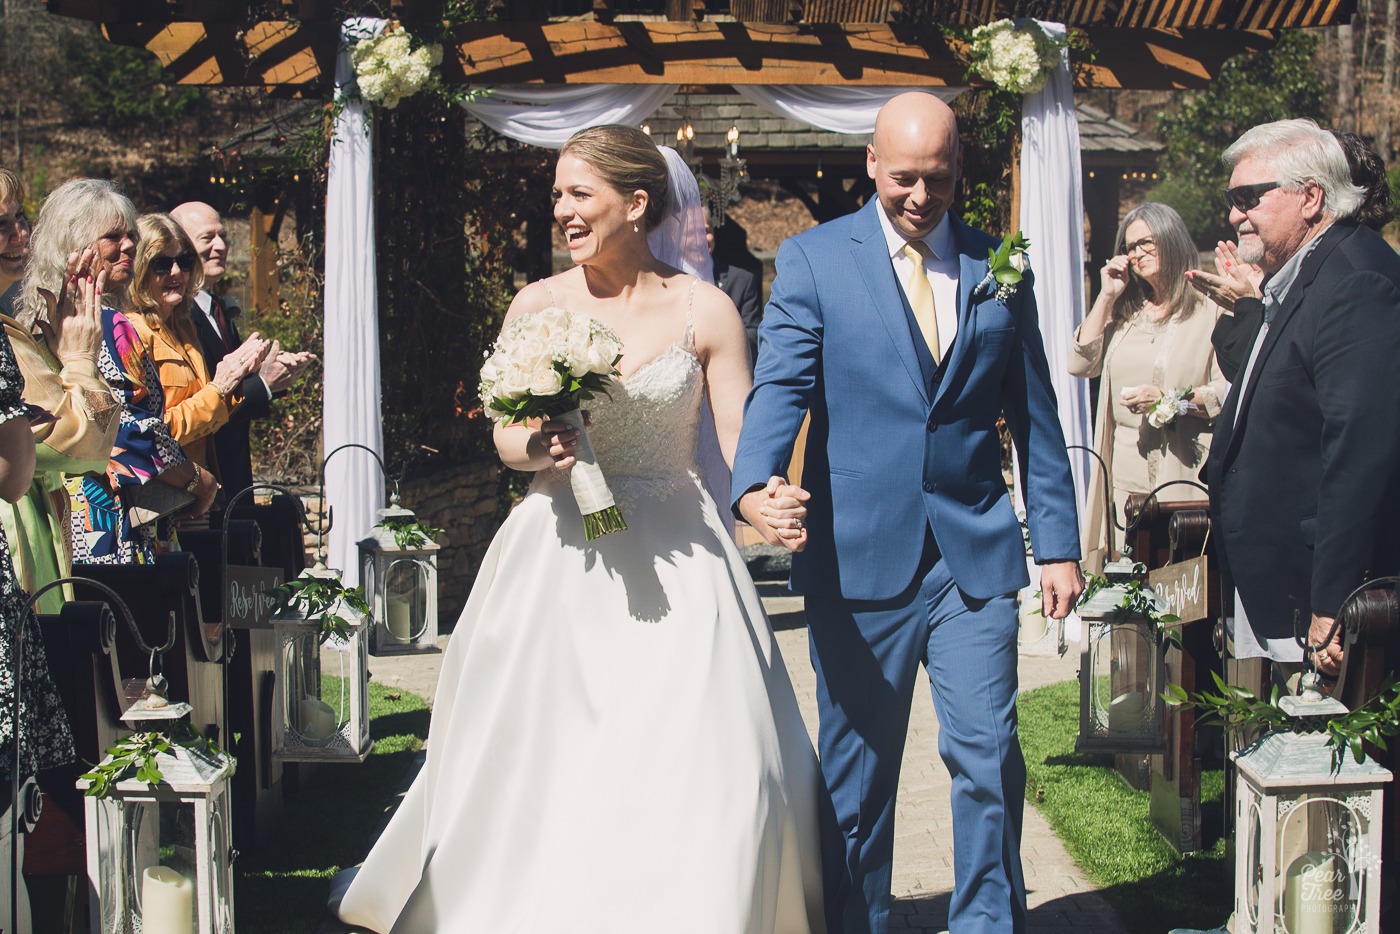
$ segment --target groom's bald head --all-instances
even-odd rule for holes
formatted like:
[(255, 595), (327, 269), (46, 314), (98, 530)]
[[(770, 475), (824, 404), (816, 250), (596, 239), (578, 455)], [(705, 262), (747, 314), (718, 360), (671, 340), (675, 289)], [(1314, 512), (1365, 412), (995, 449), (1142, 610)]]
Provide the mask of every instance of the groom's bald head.
[(897, 230), (908, 239), (923, 238), (939, 223), (951, 204), (961, 167), (961, 153), (955, 116), (950, 108), (935, 96), (922, 92), (907, 92), (890, 99), (880, 110), (867, 152), (867, 172), (874, 182), (881, 205)]

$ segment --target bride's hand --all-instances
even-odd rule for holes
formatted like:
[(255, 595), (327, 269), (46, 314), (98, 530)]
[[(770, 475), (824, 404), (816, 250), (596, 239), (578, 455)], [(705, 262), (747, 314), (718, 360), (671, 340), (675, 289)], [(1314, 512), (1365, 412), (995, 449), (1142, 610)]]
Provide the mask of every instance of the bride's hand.
[[(575, 454), (578, 446), (579, 432), (573, 425), (562, 421), (548, 420), (541, 424), (540, 437), (548, 455), (553, 460), (553, 466), (559, 469), (570, 469), (576, 462)], [(584, 415), (585, 428), (590, 421), (587, 411)]]
[(804, 489), (787, 483), (780, 477), (771, 477), (765, 489), (753, 491), (744, 498), (749, 502), (741, 502), (741, 510), (769, 544), (782, 546), (794, 552), (802, 551), (808, 542), (808, 531), (805, 524), (807, 513), (806, 503), (811, 495)]

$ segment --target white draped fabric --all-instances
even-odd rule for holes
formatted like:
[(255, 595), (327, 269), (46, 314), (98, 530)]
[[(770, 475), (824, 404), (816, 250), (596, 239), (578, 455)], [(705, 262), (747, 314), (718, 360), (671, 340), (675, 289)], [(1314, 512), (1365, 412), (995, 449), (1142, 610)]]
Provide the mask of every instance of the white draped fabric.
[[(1084, 267), (1083, 208), (1079, 133), (1067, 49), (1043, 90), (1024, 96), (1022, 112), (1021, 195), (1019, 226), (1030, 242), (1030, 256), (1036, 273), (1035, 292), (1040, 314), (1040, 324), (1066, 442), (1070, 445), (1089, 443), (1089, 399), (1087, 382), (1070, 376), (1066, 362), (1073, 334), (1084, 316), (1083, 271)], [(1087, 489), (1087, 454), (1082, 451), (1071, 451), (1071, 464), (1082, 517)], [(1062, 42), (1067, 34), (1063, 24), (1039, 22), (1049, 36)]]
[(569, 85), (565, 86), (497, 86), (481, 99), (462, 104), (472, 115), (504, 136), (535, 146), (558, 149), (578, 130), (595, 125), (612, 124), (639, 125), (677, 91), (676, 85)]
[[(897, 86), (831, 86), (735, 85), (734, 90), (741, 97), (770, 113), (778, 114), (820, 129), (843, 134), (861, 135), (873, 133), (876, 114), (888, 99), (913, 88)], [(967, 89), (960, 87), (922, 89), (949, 103)]]
[[(383, 450), (378, 329), (372, 149), (364, 103), (347, 100), (336, 121), (330, 152), (326, 211), (323, 434), (326, 453), (346, 443), (360, 443), (381, 454)], [(334, 526), (329, 536), (328, 566), (341, 570), (346, 585), (357, 585), (359, 574), (356, 544), (373, 527), (376, 511), (383, 505), (385, 481), (376, 462), (365, 452), (352, 449), (335, 456), (327, 466), (325, 478), (327, 505), (333, 510)], [(348, 47), (353, 41), (379, 34), (386, 21), (359, 17), (345, 22), (342, 31), (343, 47), (336, 62), (336, 94), (339, 99), (355, 77)]]

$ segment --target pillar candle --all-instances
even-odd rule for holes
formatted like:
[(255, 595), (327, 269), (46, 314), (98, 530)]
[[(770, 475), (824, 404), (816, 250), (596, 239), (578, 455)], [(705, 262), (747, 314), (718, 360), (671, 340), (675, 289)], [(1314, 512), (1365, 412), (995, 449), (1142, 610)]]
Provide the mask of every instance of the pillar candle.
[(310, 744), (323, 745), (337, 732), (339, 721), (334, 708), (317, 698), (308, 695), (302, 699), (299, 710), (301, 727), (299, 731), (306, 742)]
[(191, 881), (169, 867), (155, 866), (144, 870), (142, 880), (141, 922), (143, 934), (190, 934), (193, 930), (194, 889)]
[(1284, 924), (1288, 934), (1333, 934), (1334, 930), (1346, 930), (1351, 926), (1346, 922), (1337, 928), (1336, 921), (1345, 919), (1340, 917), (1348, 899), (1346, 874), (1335, 855), (1322, 851), (1310, 851), (1300, 856), (1289, 865), (1284, 882), (1283, 901)]
[(409, 596), (392, 593), (388, 593), (386, 597), (387, 628), (392, 636), (399, 642), (409, 642), (412, 637), (412, 605)]

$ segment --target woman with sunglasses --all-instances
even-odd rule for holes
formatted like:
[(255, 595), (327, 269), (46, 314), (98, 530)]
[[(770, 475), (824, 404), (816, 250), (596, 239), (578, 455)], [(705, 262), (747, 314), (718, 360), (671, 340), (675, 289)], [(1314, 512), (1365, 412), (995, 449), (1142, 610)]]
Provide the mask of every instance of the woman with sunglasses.
[[(146, 214), (137, 219), (140, 241), (135, 260), (132, 285), (127, 296), (128, 315), (143, 347), (154, 364), (164, 393), (164, 419), (170, 433), (199, 472), (218, 472), (212, 437), (242, 402), (241, 386), (245, 377), (259, 370), (271, 345), (255, 333), (222, 360), (212, 374), (208, 370), (190, 314), (193, 297), (203, 284), (202, 264), (186, 232), (167, 214)], [(203, 515), (211, 503), (197, 500), (192, 514)]]
[[(1072, 376), (1100, 379), (1095, 431), (1097, 451), (1106, 466), (1114, 515), (1106, 515), (1105, 472), (1092, 470), (1081, 540), (1085, 571), (1100, 574), (1107, 555), (1109, 521), (1123, 520), (1126, 498), (1175, 480), (1196, 480), (1210, 444), (1212, 426), (1227, 389), (1210, 340), (1220, 309), (1190, 287), (1185, 274), (1198, 266), (1198, 251), (1177, 211), (1162, 203), (1147, 202), (1127, 213), (1116, 234), (1116, 254), (1101, 269), (1101, 291), (1075, 336), (1068, 362)], [(1175, 396), (1182, 397), (1173, 411), (1170, 403)]]

